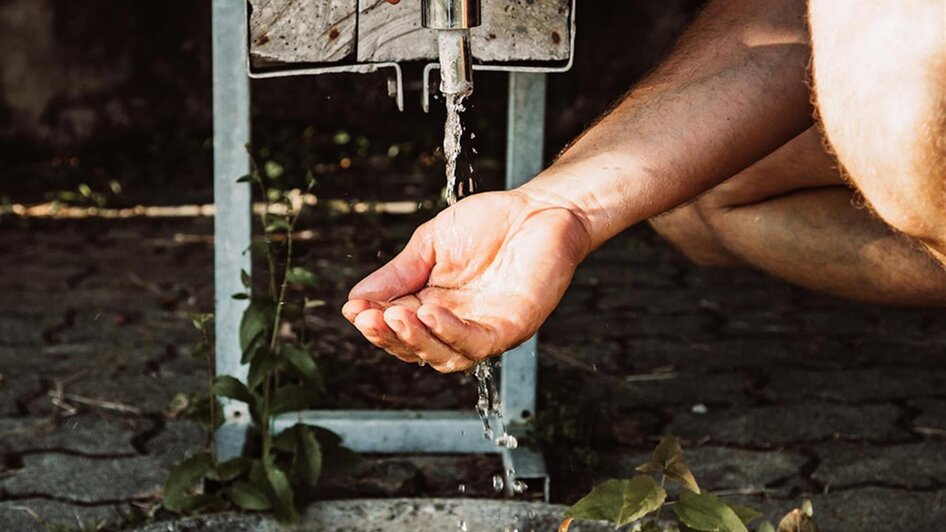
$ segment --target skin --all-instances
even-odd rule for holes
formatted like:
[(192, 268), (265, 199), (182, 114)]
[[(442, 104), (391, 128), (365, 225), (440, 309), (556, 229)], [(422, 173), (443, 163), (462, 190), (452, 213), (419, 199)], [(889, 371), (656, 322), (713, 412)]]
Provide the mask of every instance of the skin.
[(946, 299), (946, 270), (916, 241), (893, 229), (872, 214), (854, 189), (844, 181), (836, 160), (826, 149), (817, 128), (811, 128), (772, 154), (688, 204), (651, 219), (650, 223), (658, 232), (699, 265), (721, 267), (746, 266), (758, 269), (799, 285), (851, 299), (873, 303), (904, 305), (941, 305)]
[[(851, 75), (828, 75), (838, 64), (849, 70), (860, 48), (827, 36), (832, 51), (823, 51), (819, 36), (841, 31), (854, 36), (860, 27), (845, 23), (850, 12), (895, 1), (811, 0), (811, 14), (803, 0), (717, 0), (709, 4), (664, 63), (574, 143), (548, 169), (518, 190), (470, 196), (419, 228), (402, 253), (353, 288), (342, 313), (373, 343), (404, 361), (423, 361), (444, 372), (463, 370), (481, 358), (502, 353), (532, 335), (558, 303), (578, 264), (596, 247), (625, 228), (687, 203), (714, 188), (707, 198), (735, 198), (753, 189), (746, 202), (701, 202), (706, 213), (714, 209), (722, 216), (695, 214), (704, 225), (688, 224), (691, 233), (704, 236), (705, 252), (731, 264), (748, 264), (792, 278), (788, 267), (778, 270), (787, 253), (796, 265), (831, 250), (827, 244), (798, 245), (804, 239), (852, 240), (845, 250), (822, 257), (818, 267), (797, 276), (796, 282), (817, 284), (827, 268), (841, 279), (819, 289), (843, 293), (839, 287), (870, 279), (881, 294), (893, 286), (871, 278), (876, 272), (862, 263), (912, 265), (918, 255), (905, 252), (910, 242), (845, 207), (852, 195), (809, 149), (794, 152), (814, 160), (793, 162), (791, 142), (813, 124), (812, 95), (806, 69), (812, 58), (807, 19), (811, 18), (817, 100), (830, 139), (844, 168), (876, 173), (871, 164), (882, 158), (901, 186), (878, 186), (851, 175), (872, 207), (901, 232), (937, 249), (943, 194), (929, 202), (927, 192), (941, 190), (943, 173), (914, 162), (930, 160), (929, 147), (940, 142), (922, 109), (910, 115), (894, 105), (869, 107), (875, 97), (899, 98), (897, 91), (906, 92), (904, 105), (914, 105), (917, 93), (936, 105), (931, 86), (911, 92), (889, 82), (883, 95), (864, 88), (828, 89), (821, 84), (852, 85)], [(918, 75), (937, 64), (931, 37), (898, 40), (900, 47), (923, 48), (926, 53), (886, 53), (892, 60), (867, 62), (875, 85), (893, 72), (913, 75), (906, 79), (930, 84), (939, 77)], [(893, 138), (884, 129), (902, 118), (928, 133), (886, 147)], [(771, 212), (766, 227), (782, 230), (782, 240), (772, 240), (772, 231), (740, 237), (738, 231)], [(857, 37), (862, 46), (897, 35), (887, 24)], [(713, 188), (757, 163), (756, 172), (744, 174), (736, 185)], [(926, 6), (929, 20), (934, 1), (904, 2)], [(847, 233), (844, 228), (866, 228), (868, 234)], [(857, 142), (867, 142), (874, 150), (859, 150)], [(902, 10), (906, 19), (919, 16), (916, 11)], [(819, 203), (821, 210), (803, 208), (809, 202)], [(728, 233), (720, 220), (733, 221)], [(892, 154), (892, 149), (906, 149), (908, 154)], [(909, 187), (932, 186), (919, 193)], [(844, 224), (828, 223), (838, 215)], [(695, 239), (681, 234), (681, 243)], [(845, 10), (827, 4), (845, 4)]]

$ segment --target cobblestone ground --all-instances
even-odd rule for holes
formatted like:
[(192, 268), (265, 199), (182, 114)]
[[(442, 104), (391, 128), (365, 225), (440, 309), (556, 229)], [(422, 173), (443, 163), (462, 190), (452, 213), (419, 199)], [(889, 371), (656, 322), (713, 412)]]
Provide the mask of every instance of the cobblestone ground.
[[(828, 531), (894, 530), (939, 531), (946, 520), (946, 357), (946, 317), (942, 312), (862, 306), (812, 294), (752, 272), (697, 270), (642, 227), (613, 240), (582, 267), (567, 296), (541, 335), (542, 406), (532, 441), (547, 451), (556, 501), (570, 503), (600, 479), (629, 474), (665, 431), (683, 438), (688, 460), (702, 486), (758, 507), (773, 519), (805, 498), (811, 498), (821, 525)], [(96, 520), (119, 521), (152, 504), (170, 465), (204, 443), (205, 437), (196, 423), (166, 414), (175, 393), (201, 391), (206, 379), (203, 362), (189, 355), (196, 336), (185, 315), (210, 308), (212, 285), (211, 219), (140, 219), (33, 220), (27, 228), (16, 223), (0, 227), (0, 504), (0, 530), (43, 529), (33, 517), (75, 525)], [(307, 263), (327, 280), (322, 295), (330, 304), (307, 320), (317, 337), (336, 406), (472, 408), (473, 388), (467, 376), (438, 377), (424, 368), (399, 364), (365, 345), (335, 313), (352, 281), (395, 251), (423, 215), (351, 220), (328, 216), (303, 246)], [(323, 486), (322, 496), (456, 496), (461, 482), (468, 496), (491, 496), (490, 478), (501, 466), (490, 457), (373, 457), (352, 477)]]

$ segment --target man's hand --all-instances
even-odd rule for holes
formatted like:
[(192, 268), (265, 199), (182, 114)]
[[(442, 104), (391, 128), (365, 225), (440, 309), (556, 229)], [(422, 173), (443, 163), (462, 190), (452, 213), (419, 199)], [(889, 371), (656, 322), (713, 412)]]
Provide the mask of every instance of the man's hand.
[(354, 287), (342, 312), (371, 342), (403, 361), (428, 363), (439, 372), (450, 372), (468, 369), (477, 360), (501, 353), (529, 338), (557, 305), (571, 280), (577, 265), (591, 250), (591, 239), (579, 213), (537, 199), (521, 191), (482, 193), (465, 199), (418, 228), (402, 253)]

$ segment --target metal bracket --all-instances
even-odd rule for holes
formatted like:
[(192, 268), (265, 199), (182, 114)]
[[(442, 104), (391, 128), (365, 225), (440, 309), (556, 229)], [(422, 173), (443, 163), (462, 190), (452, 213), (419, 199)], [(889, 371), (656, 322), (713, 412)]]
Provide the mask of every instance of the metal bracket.
[[(532, 65), (519, 65), (511, 64), (495, 65), (483, 64), (479, 65), (474, 64), (472, 68), (476, 71), (515, 72), (526, 73), (560, 73), (569, 71), (573, 67), (575, 45), (577, 0), (572, 0), (570, 27), (570, 52), (568, 60), (562, 64)], [(432, 71), (441, 69), (439, 63), (433, 62), (425, 65), (422, 77), (422, 88), (421, 103), (424, 113), (429, 113), (431, 96), (430, 85), (430, 76)]]
[[(238, 340), (239, 321), (247, 302), (233, 300), (230, 295), (240, 291), (240, 269), (250, 271), (250, 258), (245, 252), (250, 242), (250, 191), (247, 184), (235, 181), (250, 170), (244, 146), (250, 139), (250, 79), (348, 72), (369, 73), (384, 68), (394, 68), (395, 76), (388, 88), (403, 110), (403, 85), (401, 69), (397, 63), (379, 63), (254, 72), (249, 66), (247, 9), (232, 0), (213, 0), (214, 193), (216, 206), (215, 243), (216, 373), (231, 375), (245, 382), (247, 367), (240, 364), (241, 353)], [(310, 411), (285, 414), (273, 420), (276, 433), (298, 422), (320, 425), (341, 435), (346, 445), (356, 451), (391, 453), (476, 453), (501, 454), (508, 491), (518, 480), (538, 489), (548, 501), (549, 481), (542, 455), (525, 448), (505, 449), (482, 437), (482, 424), (472, 412), (436, 411)], [(543, 73), (565, 71), (573, 64), (570, 58), (567, 64), (557, 67), (480, 66), (480, 70), (510, 71), (506, 182), (507, 188), (517, 187), (541, 171), (546, 79)], [(535, 413), (537, 360), (535, 337), (510, 352), (501, 366), (500, 384), (504, 418), (514, 435), (522, 426)], [(215, 434), (220, 460), (241, 454), (251, 420), (246, 404), (228, 400), (224, 404), (225, 423)], [(573, 0), (572, 44), (574, 48), (574, 4)], [(425, 84), (425, 105), (429, 98)]]

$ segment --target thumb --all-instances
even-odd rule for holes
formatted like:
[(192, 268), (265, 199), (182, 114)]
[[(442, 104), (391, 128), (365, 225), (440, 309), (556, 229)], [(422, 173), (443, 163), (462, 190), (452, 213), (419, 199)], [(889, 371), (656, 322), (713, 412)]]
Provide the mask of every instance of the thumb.
[(435, 262), (435, 253), (432, 240), (431, 221), (421, 226), (416, 230), (405, 248), (396, 257), (355, 285), (349, 293), (349, 299), (361, 299), (379, 302), (388, 301), (409, 294), (415, 293), (425, 286)]

